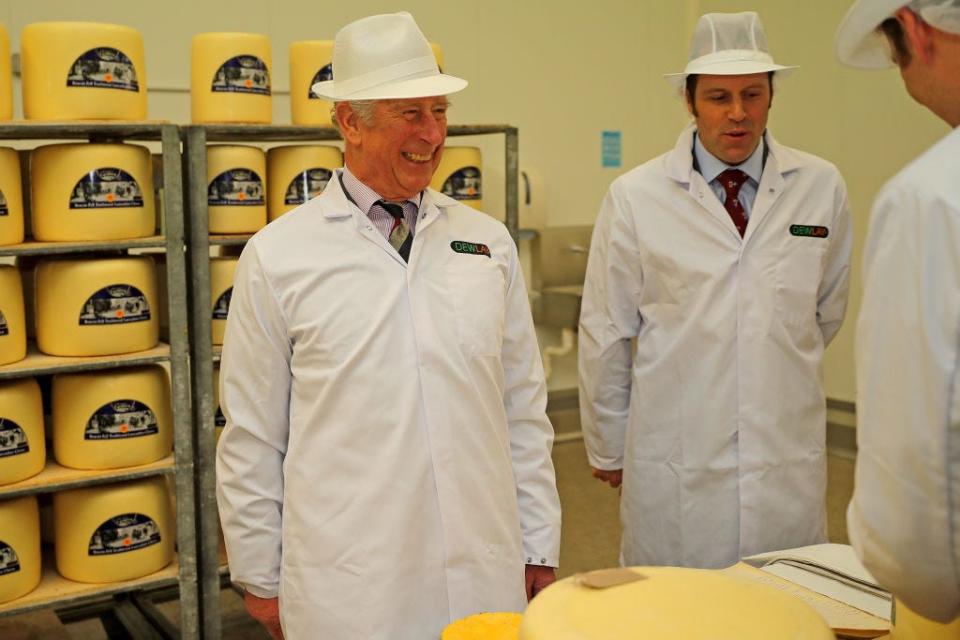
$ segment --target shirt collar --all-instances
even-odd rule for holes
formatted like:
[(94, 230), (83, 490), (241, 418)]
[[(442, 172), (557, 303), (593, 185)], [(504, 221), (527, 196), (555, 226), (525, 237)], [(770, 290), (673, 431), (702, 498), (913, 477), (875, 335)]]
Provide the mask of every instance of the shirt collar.
[[(342, 185), (349, 199), (351, 199), (364, 214), (369, 215), (370, 211), (374, 204), (383, 198), (378, 193), (362, 182), (345, 165), (341, 171)], [(416, 209), (418, 209), (422, 198), (422, 191), (414, 196), (405, 201), (413, 204)]]
[(708, 184), (716, 179), (718, 175), (727, 169), (732, 168), (738, 169), (746, 173), (748, 177), (758, 184), (762, 175), (765, 151), (765, 141), (763, 137), (755, 150), (747, 160), (738, 165), (729, 165), (714, 156), (702, 144), (699, 137), (695, 132), (694, 139), (694, 147), (693, 152), (700, 172)]

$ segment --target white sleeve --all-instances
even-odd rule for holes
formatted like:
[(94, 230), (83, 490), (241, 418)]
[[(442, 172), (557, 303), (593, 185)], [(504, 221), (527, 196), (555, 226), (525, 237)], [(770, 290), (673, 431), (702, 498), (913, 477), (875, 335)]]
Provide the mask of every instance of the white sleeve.
[(852, 545), (877, 580), (919, 615), (946, 622), (960, 614), (960, 395), (958, 391), (958, 342), (960, 330), (960, 219), (957, 203), (930, 202), (919, 189), (886, 189), (877, 200), (873, 213), (865, 257), (865, 290), (857, 328), (858, 440), (855, 492), (848, 511), (848, 527)]
[(508, 421), (511, 453), (526, 563), (555, 567), (559, 566), (561, 512), (551, 452), (554, 434), (553, 428), (546, 414), (547, 390), (527, 292), (515, 247), (511, 241), (511, 277), (507, 291), (505, 328), (501, 356), (504, 375), (504, 405)]
[(615, 190), (616, 183), (606, 195), (600, 210), (593, 234), (585, 279), (579, 327), (579, 374), (581, 422), (589, 463), (595, 468), (609, 470), (622, 468), (631, 389), (632, 361), (632, 340), (638, 335), (641, 323), (638, 309), (643, 280), (639, 254), (629, 206)]
[(283, 492), (282, 468), (288, 440), (291, 346), (282, 312), (260, 263), (255, 245), (251, 242), (246, 247), (237, 266), (225, 334), (220, 371), (221, 407), (226, 418), (226, 425), (217, 446), (217, 499), (232, 579), (258, 597), (274, 597), (278, 592), (280, 571)]
[(830, 242), (827, 253), (824, 275), (818, 292), (817, 321), (823, 337), (824, 346), (828, 345), (841, 327), (847, 307), (853, 235), (852, 225), (845, 183), (838, 174), (834, 198), (835, 214), (833, 224), (830, 230)]

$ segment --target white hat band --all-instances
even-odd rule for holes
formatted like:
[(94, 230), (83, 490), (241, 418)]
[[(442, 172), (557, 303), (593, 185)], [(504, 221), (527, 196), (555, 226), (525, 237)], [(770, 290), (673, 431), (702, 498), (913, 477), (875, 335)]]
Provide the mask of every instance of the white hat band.
[(339, 81), (335, 80), (338, 93), (345, 97), (358, 92), (391, 82), (395, 82), (433, 75), (437, 73), (436, 59), (432, 54), (402, 61), (384, 68), (376, 69), (363, 74)]

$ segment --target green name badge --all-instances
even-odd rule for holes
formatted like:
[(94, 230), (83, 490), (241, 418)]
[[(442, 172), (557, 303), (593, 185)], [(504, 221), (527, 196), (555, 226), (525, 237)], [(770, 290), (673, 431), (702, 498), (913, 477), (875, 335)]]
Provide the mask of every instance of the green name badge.
[(480, 255), (484, 255), (489, 258), (491, 255), (489, 247), (485, 244), (462, 241), (453, 241), (450, 245), (455, 252), (465, 254)]
[(790, 233), (794, 236), (821, 238), (827, 238), (829, 234), (828, 228), (824, 226), (816, 226), (795, 224), (790, 226)]

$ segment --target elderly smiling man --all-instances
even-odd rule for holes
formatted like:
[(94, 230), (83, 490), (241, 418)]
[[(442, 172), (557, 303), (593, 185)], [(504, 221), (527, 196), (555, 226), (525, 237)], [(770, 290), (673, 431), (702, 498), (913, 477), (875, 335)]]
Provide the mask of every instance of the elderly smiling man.
[(238, 264), (221, 365), (221, 401), (228, 422), (218, 447), (218, 500), (233, 580), (245, 587), (247, 608), (275, 634), (293, 638), (434, 639), (454, 619), (482, 611), (522, 611), (528, 599), (553, 580), (559, 552), (560, 508), (550, 454), (553, 432), (545, 413), (546, 389), (525, 288), (515, 246), (501, 223), (427, 188), (441, 155), (446, 133), (447, 95), (465, 88), (466, 82), (439, 72), (428, 43), (408, 13), (368, 17), (345, 26), (335, 38), (332, 80), (314, 85), (315, 93), (335, 103), (335, 118), (345, 140), (345, 165), (323, 194), (269, 225), (249, 241)]

